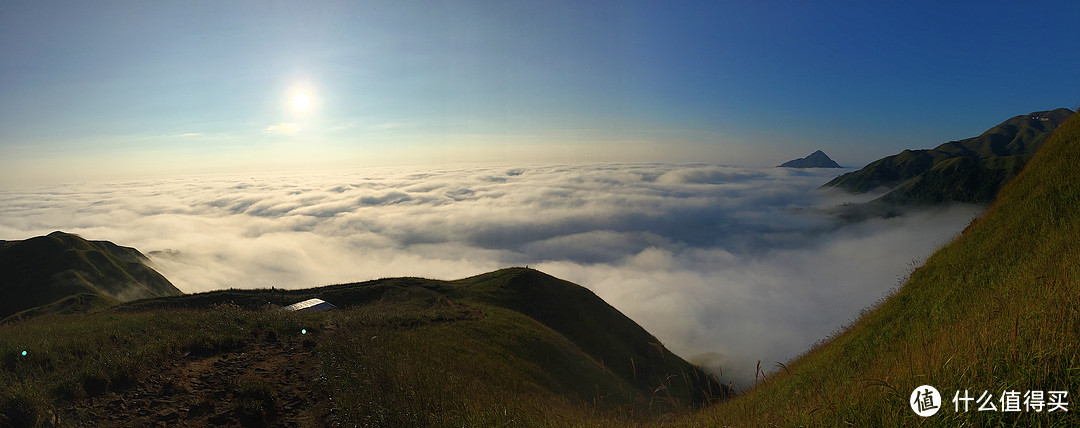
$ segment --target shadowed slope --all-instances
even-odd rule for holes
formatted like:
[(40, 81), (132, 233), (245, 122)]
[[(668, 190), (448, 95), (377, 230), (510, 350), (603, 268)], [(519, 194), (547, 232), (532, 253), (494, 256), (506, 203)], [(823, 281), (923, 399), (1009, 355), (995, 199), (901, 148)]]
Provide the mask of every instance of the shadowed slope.
[[(181, 294), (169, 281), (144, 263), (148, 260), (135, 249), (116, 245), (106, 241), (88, 241), (78, 236), (61, 232), (54, 233), (21, 241), (0, 241), (0, 319), (27, 309), (57, 302), (57, 307), (69, 310), (83, 306), (97, 307), (115, 300), (123, 301)], [(60, 301), (75, 295), (86, 295), (79, 299), (69, 300), (65, 303)], [(89, 304), (89, 300), (95, 300), (99, 303)], [(72, 305), (76, 300), (84, 303)]]
[(1071, 110), (1060, 108), (1055, 110), (1035, 112), (1011, 118), (976, 137), (946, 143), (930, 150), (905, 150), (901, 153), (878, 160), (857, 171), (844, 174), (827, 183), (822, 187), (836, 187), (855, 193), (863, 193), (884, 187), (895, 188), (880, 199), (885, 202), (911, 204), (935, 204), (947, 201), (972, 202), (989, 202), (1005, 182), (1017, 174), (1060, 124), (1073, 114)]
[(662, 391), (664, 397), (686, 404), (695, 404), (726, 396), (728, 391), (711, 376), (667, 350), (660, 341), (630, 319), (585, 288), (532, 269), (510, 268), (456, 282), (469, 292), (479, 295), (480, 300), (519, 312), (534, 319), (565, 336), (602, 365), (644, 391)]

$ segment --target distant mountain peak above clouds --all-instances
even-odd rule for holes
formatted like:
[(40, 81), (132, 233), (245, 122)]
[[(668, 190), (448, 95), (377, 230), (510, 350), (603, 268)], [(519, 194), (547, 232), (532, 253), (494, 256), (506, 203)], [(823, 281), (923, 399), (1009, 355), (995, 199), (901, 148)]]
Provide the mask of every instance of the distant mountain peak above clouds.
[(792, 160), (779, 165), (779, 167), (802, 168), (840, 168), (841, 166), (834, 161), (821, 150), (818, 150), (803, 158)]

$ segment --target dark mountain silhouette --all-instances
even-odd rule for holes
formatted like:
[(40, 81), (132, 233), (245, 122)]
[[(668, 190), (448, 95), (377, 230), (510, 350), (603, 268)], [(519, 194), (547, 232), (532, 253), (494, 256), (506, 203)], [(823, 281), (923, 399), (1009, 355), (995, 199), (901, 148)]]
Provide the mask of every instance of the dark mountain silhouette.
[(819, 149), (806, 157), (789, 161), (778, 166), (780, 167), (803, 168), (838, 168), (842, 167), (820, 150)]
[(827, 183), (822, 187), (836, 187), (855, 193), (862, 193), (882, 188), (892, 188), (880, 201), (897, 204), (935, 204), (950, 201), (981, 203), (990, 202), (1004, 183), (1017, 174), (1060, 124), (1073, 114), (1071, 110), (1061, 108), (1049, 111), (1040, 111), (1011, 118), (976, 137), (945, 143), (933, 149), (909, 150), (876, 161), (857, 171), (844, 174)]
[(76, 235), (59, 232), (20, 241), (0, 241), (0, 319), (38, 306), (51, 305), (47, 312), (75, 311), (110, 305), (120, 301), (183, 294), (165, 278), (146, 264), (147, 258), (135, 249), (116, 245), (106, 241), (88, 241)]

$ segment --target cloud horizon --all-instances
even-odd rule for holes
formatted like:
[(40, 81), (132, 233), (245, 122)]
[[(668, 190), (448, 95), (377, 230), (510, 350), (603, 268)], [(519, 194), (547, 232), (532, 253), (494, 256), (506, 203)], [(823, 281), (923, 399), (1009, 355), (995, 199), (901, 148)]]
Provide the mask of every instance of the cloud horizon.
[(398, 276), (458, 279), (506, 267), (526, 265), (587, 287), (649, 331), (679, 355), (716, 369), (737, 386), (746, 386), (753, 380), (754, 362), (784, 362), (853, 319), (859, 311), (887, 294), (912, 266), (965, 227), (982, 207), (959, 205), (848, 225), (825, 213), (825, 208), (868, 198), (816, 188), (843, 170), (805, 170), (674, 164), (587, 164), (518, 167), (492, 166), (461, 168), (383, 168), (345, 171), (191, 177), (67, 185), (25, 190), (0, 190), (0, 238), (21, 239), (60, 230), (136, 248), (150, 256), (155, 268), (186, 293), (226, 288), (301, 288)]

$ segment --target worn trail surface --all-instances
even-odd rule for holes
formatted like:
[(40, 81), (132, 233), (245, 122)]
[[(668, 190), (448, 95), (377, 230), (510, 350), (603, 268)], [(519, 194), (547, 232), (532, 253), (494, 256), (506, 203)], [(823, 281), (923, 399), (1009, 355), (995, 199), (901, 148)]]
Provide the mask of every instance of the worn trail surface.
[(310, 349), (313, 342), (305, 342), (297, 338), (287, 341), (271, 337), (264, 340), (254, 341), (230, 352), (209, 356), (188, 356), (173, 362), (134, 386), (118, 392), (110, 392), (78, 401), (60, 412), (60, 426), (268, 426), (321, 426), (325, 398), (312, 387), (318, 375), (318, 364)]

